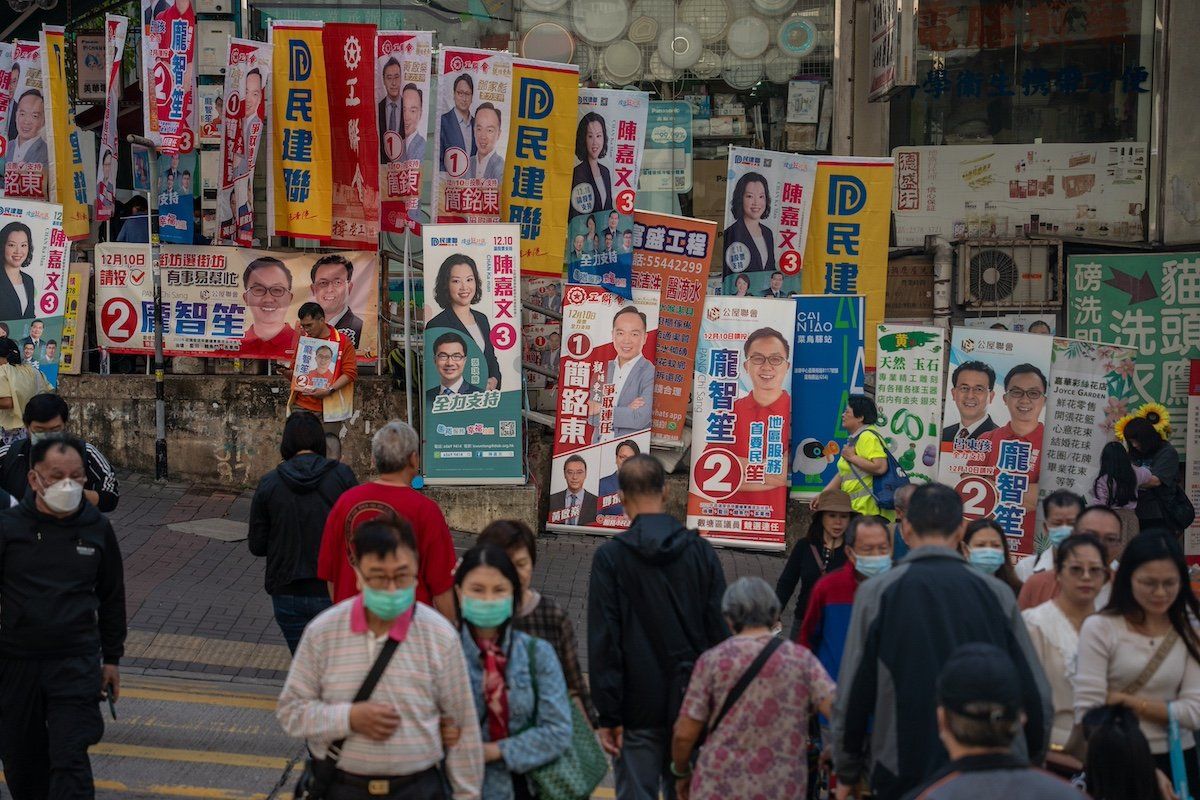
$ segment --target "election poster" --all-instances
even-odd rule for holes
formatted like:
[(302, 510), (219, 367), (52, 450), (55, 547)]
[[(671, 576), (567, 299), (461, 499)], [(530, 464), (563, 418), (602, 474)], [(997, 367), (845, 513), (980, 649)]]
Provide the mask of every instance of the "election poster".
[(269, 44), (281, 57), (272, 59), (272, 74), (269, 99), (271, 105), (270, 166), (268, 173), (268, 227), (270, 235), (328, 241), (332, 232), (332, 184), (329, 107), (321, 22), (288, 21), (271, 23)]
[(501, 197), (512, 117), (510, 111), (512, 83), (513, 56), (506, 52), (442, 46), (438, 58), (438, 122), (435, 135), (438, 158), (433, 177), (433, 222), (438, 223), (496, 223), (501, 221)]
[(130, 147), (132, 178), (132, 187), (134, 191), (149, 191), (150, 187), (149, 181), (150, 149), (132, 143)]
[(105, 21), (104, 56), (104, 116), (102, 126), (98, 164), (96, 208), (96, 221), (101, 222), (111, 219), (115, 213), (115, 198), (117, 167), (119, 149), (118, 142), (117, 113), (122, 91), (122, 62), (129, 20), (123, 16), (106, 14)]
[(292, 376), (291, 388), (294, 393), (301, 393), (308, 389), (328, 389), (336, 378), (338, 347), (336, 342), (307, 336), (298, 336)]
[[(57, 386), (58, 362), (58, 344), (62, 337), (66, 281), (68, 266), (66, 260), (67, 240), (62, 227), (62, 209), (58, 204), (8, 198), (0, 201), (0, 257), (9, 280), (0, 282), (0, 334), (20, 344), (25, 362), (37, 367), (52, 387)], [(14, 291), (14, 284), (19, 278), (23, 291)]]
[(196, 147), (197, 135), (196, 69), (195, 59), (197, 28), (195, 10), (191, 0), (141, 0), (143, 30), (142, 41), (142, 86), (151, 88), (142, 92), (146, 136), (158, 145), (160, 153), (170, 155), (190, 152)]
[[(1196, 333), (1196, 320), (1200, 312), (1200, 293), (1193, 288), (1200, 284), (1200, 252), (1126, 255), (1083, 255), (1068, 258), (1068, 337), (1097, 342), (1105, 342), (1133, 348), (1138, 354), (1134, 369), (1135, 398), (1130, 409), (1149, 402), (1162, 404), (1175, 419), (1185, 418), (1190, 359), (1200, 358), (1200, 338)], [(1171, 442), (1182, 453), (1186, 447), (1184, 426), (1173, 426)]]
[(746, 297), (786, 297), (800, 292), (805, 244), (811, 212), (817, 167), (817, 158), (786, 153), (731, 146), (727, 178), (724, 231), (723, 295)]
[(326, 61), (326, 74), (331, 89), (328, 100), (330, 113), (329, 131), (332, 160), (332, 237), (329, 244), (335, 248), (377, 247), (380, 228), (380, 193), (379, 134), (372, 102), (374, 91), (374, 63), (376, 27), (368, 24), (326, 23), (323, 32), (323, 45)]
[[(1197, 434), (1200, 430), (1200, 359), (1192, 359), (1190, 363), (1187, 406), (1186, 428), (1189, 432), (1185, 454), (1185, 472), (1183, 478), (1184, 488), (1194, 507), (1200, 508), (1200, 438)], [(1200, 564), (1200, 521), (1194, 521), (1185, 533), (1184, 542), (1185, 553), (1189, 565)], [(1193, 578), (1192, 585), (1195, 592), (1197, 581)]]
[(272, 72), (272, 49), (268, 44), (231, 37), (225, 74), (220, 149), (219, 153), (220, 175), (217, 197), (217, 243), (252, 246), (254, 227), (253, 192), (253, 178), (260, 146), (266, 130), (266, 99), (269, 95)]
[(380, 189), (382, 193), (382, 230), (401, 234), (407, 227), (420, 234), (419, 207), (429, 125), (430, 76), (433, 32), (381, 31), (376, 36), (374, 94), (377, 111), (377, 129), (380, 148)]
[(1027, 312), (1017, 313), (991, 314), (987, 316), (967, 317), (962, 321), (962, 325), (969, 328), (1005, 330), (1051, 335), (1058, 334), (1056, 314), (1052, 312)]
[(964, 503), (964, 516), (971, 520), (989, 517), (996, 521), (1009, 539), (1009, 552), (1018, 557), (1044, 551), (1047, 542), (1035, 542), (1038, 491), (1041, 475), (1044, 425), (1053, 338), (1035, 334), (961, 328), (953, 329), (946, 402), (942, 423), (938, 481), (955, 488)]
[(427, 484), (520, 484), (524, 482), (520, 326), (520, 243), (518, 226), (506, 224), (467, 227), (430, 225), (423, 228), (424, 285), (434, 290), (425, 292), (423, 428), (422, 466)]
[(716, 224), (708, 221), (658, 213), (635, 211), (633, 232), (633, 278), (635, 287), (658, 291), (660, 302), (655, 367), (652, 440), (656, 446), (682, 447), (687, 444), (683, 438), (694, 372), (700, 321), (706, 293), (706, 283), (716, 242)]
[(812, 214), (804, 261), (807, 267), (802, 274), (802, 289), (806, 294), (857, 295), (869, 298), (866, 308), (866, 367), (875, 368), (877, 329), (884, 317), (890, 232), (893, 162), (890, 158), (821, 157), (817, 170)]
[(692, 105), (687, 101), (650, 101), (645, 148), (639, 182), (639, 190), (645, 192), (685, 193), (693, 189), (693, 160)]
[(589, 89), (580, 89), (574, 154), (576, 162), (571, 179), (566, 265), (568, 283), (602, 287), (627, 299), (631, 298), (632, 244), (633, 220), (649, 106), (649, 96), (647, 92)]
[[(14, 53), (16, 45), (11, 43), (0, 42), (0, 176), (3, 176), (3, 167), (6, 156), (8, 140), (9, 112), (12, 105), (13, 95), (17, 73), (14, 69)], [(0, 198), (4, 195), (2, 185), (0, 185)]]
[(522, 238), (521, 261), (523, 275), (562, 276), (568, 211), (551, 188), (565, 185), (573, 166), (574, 131), (572, 110), (578, 106), (579, 69), (576, 65), (518, 59), (514, 59), (512, 83), (515, 100), (513, 104), (514, 134), (509, 140), (504, 175), (501, 185), (501, 217), (511, 223), (519, 224)]
[(556, 423), (550, 481), (548, 528), (553, 530), (604, 533), (626, 529), (630, 523), (618, 496), (617, 469), (629, 457), (650, 451), (659, 291), (634, 288), (632, 301), (595, 286), (567, 285), (564, 296)]
[(792, 368), (793, 399), (791, 450), (791, 494), (807, 501), (818, 495), (837, 473), (836, 463), (842, 446), (850, 436), (842, 425), (841, 416), (850, 395), (864, 393), (865, 299), (860, 297), (836, 297), (805, 295), (791, 301), (794, 307), (794, 356)]
[[(224, 105), (223, 91), (225, 87), (221, 84), (199, 84), (197, 96), (200, 136), (201, 144), (220, 144), (222, 136)], [(225, 74), (228, 79), (228, 63)]]
[(786, 510), (788, 490), (787, 455), (793, 404), (792, 361), (794, 354), (795, 302), (790, 300), (708, 297), (701, 325), (693, 394), (692, 458), (686, 524), (717, 543), (782, 551), (785, 546)]
[(64, 27), (43, 25), (41, 34), (42, 70), (46, 86), (45, 123), (47, 149), (50, 155), (50, 199), (63, 207), (63, 230), (69, 240), (85, 239), (89, 233), (89, 202), (85, 167), (73, 110), (68, 99), (66, 67), (67, 52)]
[(43, 83), (42, 48), (39, 42), (18, 41), (14, 42), (14, 53), (10, 81), (14, 87), (8, 118), (4, 181), (4, 197), (46, 200), (50, 197), (50, 153), (47, 137), (47, 88)]
[(876, 427), (899, 464), (916, 484), (936, 482), (943, 399), (942, 373), (946, 351), (945, 330), (936, 327), (893, 324), (880, 324), (878, 331), (879, 358), (875, 378), (875, 400), (880, 417)]
[(160, 241), (164, 243), (181, 244), (190, 244), (194, 243), (195, 223), (195, 191), (197, 179), (197, 150), (184, 153), (158, 155), (158, 170), (157, 174), (159, 233)]
[[(378, 256), (376, 251), (348, 251), (328, 253), (259, 250), (236, 247), (162, 246), (161, 254), (165, 355), (292, 360), (298, 336), (297, 313), (303, 303), (312, 301), (322, 305), (327, 323), (352, 340), (360, 363), (373, 363), (378, 357)], [(153, 289), (148, 250), (144, 245), (102, 244), (97, 246), (95, 277), (97, 335), (101, 346), (115, 353), (145, 354), (153, 351)]]
[(88, 261), (70, 264), (67, 279), (64, 306), (65, 310), (61, 336), (58, 348), (59, 374), (80, 375), (86, 352), (85, 330), (92, 266)]

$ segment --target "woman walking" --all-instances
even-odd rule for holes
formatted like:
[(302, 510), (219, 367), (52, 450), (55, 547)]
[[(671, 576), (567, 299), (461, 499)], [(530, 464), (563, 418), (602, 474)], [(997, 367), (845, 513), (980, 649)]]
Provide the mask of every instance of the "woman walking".
[[(873, 495), (874, 479), (885, 474), (888, 468), (887, 450), (881, 434), (873, 427), (879, 420), (879, 413), (874, 401), (864, 395), (851, 395), (841, 417), (842, 426), (850, 436), (837, 461), (837, 474), (825, 489), (841, 489), (850, 495), (853, 510), (861, 514), (883, 516), (891, 522), (895, 521), (895, 512), (880, 509)], [(812, 510), (818, 510), (820, 500), (819, 496), (811, 505)]]
[(820, 510), (815, 513), (806, 538), (796, 542), (774, 589), (782, 610), (800, 585), (790, 639), (797, 639), (813, 587), (822, 576), (841, 567), (847, 559), (844, 549), (844, 536), (850, 521), (859, 515), (852, 509), (849, 495), (839, 488), (824, 490), (813, 504), (814, 509), (819, 504)]
[(1180, 480), (1180, 457), (1176, 448), (1164, 439), (1149, 420), (1137, 416), (1126, 425), (1124, 432), (1134, 466), (1148, 468), (1151, 475), (1139, 484), (1136, 510), (1141, 529), (1160, 527), (1171, 529), (1178, 537), (1183, 531), (1169, 518), (1168, 505), (1174, 496)]

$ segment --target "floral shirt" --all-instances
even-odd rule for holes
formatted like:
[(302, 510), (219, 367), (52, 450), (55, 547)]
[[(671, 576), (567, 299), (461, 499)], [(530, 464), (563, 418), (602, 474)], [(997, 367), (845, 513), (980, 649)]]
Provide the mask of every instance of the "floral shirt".
[[(807, 735), (809, 718), (818, 704), (833, 694), (836, 686), (811, 651), (787, 640), (773, 654), (717, 728), (709, 734), (699, 756), (691, 786), (691, 800), (716, 800), (803, 797), (807, 790)], [(683, 704), (683, 712), (693, 720), (711, 722), (724, 703), (726, 696), (769, 640), (769, 635), (754, 637), (732, 637), (704, 653), (696, 663)]]

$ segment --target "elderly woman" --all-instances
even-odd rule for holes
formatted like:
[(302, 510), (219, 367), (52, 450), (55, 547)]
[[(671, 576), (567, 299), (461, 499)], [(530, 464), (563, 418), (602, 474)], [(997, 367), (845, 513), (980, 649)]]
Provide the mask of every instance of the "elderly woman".
[[(811, 715), (818, 710), (830, 716), (836, 686), (811, 651), (789, 641), (775, 639), (770, 632), (779, 620), (780, 604), (770, 586), (759, 577), (745, 577), (730, 586), (723, 597), (722, 612), (734, 636), (702, 654), (695, 665), (679, 717), (674, 726), (671, 770), (678, 780), (676, 790), (681, 800), (724, 800), (754, 797), (802, 797), (807, 790), (807, 732)], [(707, 736), (693, 770), (689, 765), (698, 739), (707, 728)], [(730, 697), (736, 687), (744, 690), (738, 695)]]

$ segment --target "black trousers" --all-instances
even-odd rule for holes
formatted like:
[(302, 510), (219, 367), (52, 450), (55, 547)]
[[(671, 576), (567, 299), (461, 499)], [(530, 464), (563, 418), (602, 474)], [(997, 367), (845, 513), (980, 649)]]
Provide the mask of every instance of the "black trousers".
[(14, 800), (89, 800), (95, 796), (88, 747), (100, 741), (104, 728), (99, 706), (101, 689), (101, 669), (98, 655), (51, 660), (0, 660), (0, 759), (3, 763), (7, 784)]
[[(1200, 764), (1197, 760), (1197, 747), (1193, 747), (1183, 751), (1184, 766), (1187, 775), (1189, 791), (1194, 798), (1196, 795), (1196, 787), (1200, 787)], [(1171, 770), (1169, 753), (1154, 756), (1156, 764), (1163, 773), (1170, 778), (1174, 777)]]

